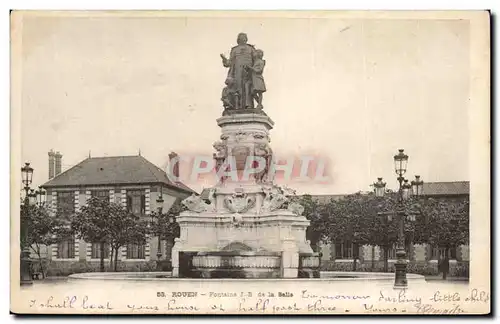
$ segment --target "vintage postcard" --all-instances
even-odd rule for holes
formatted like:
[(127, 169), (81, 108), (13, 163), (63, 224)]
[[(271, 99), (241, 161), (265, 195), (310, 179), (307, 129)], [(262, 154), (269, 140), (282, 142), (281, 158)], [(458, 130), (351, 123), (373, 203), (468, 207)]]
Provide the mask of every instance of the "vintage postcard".
[(489, 314), (491, 310), (490, 252), (490, 14), (485, 11), (11, 11), (11, 312), (19, 314), (239, 314), (243, 315), (304, 314), (378, 314), (447, 315)]

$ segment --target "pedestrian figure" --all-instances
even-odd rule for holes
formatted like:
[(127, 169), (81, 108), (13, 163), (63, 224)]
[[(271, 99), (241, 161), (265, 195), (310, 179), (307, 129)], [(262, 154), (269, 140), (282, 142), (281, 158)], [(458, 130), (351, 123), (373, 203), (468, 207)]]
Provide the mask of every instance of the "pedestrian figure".
[(441, 257), (438, 261), (438, 267), (440, 273), (441, 271), (443, 280), (446, 280), (449, 272), (449, 259), (447, 255), (442, 260)]

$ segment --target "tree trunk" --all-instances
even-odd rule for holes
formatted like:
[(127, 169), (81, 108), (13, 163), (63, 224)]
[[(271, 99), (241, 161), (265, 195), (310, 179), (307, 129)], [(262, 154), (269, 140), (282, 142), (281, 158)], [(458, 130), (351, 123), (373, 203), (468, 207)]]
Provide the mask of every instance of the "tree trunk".
[(45, 275), (44, 271), (42, 258), (41, 255), (40, 247), (37, 243), (36, 245), (36, 249), (34, 249), (31, 247), (37, 255), (40, 267), (40, 271), (42, 276), (42, 279), (45, 279)]
[(114, 259), (115, 255), (114, 252), (114, 248), (111, 244), (110, 246), (110, 267), (108, 268), (112, 269), (114, 264)]
[(114, 265), (114, 271), (117, 272), (118, 255), (119, 251), (119, 247), (117, 247), (119, 246), (115, 247), (115, 251), (113, 252), (115, 252)]
[(371, 262), (371, 264), (372, 272), (375, 267), (375, 245), (372, 245)]
[(100, 272), (105, 272), (104, 257), (104, 242), (101, 242), (100, 245)]
[(449, 253), (449, 247), (446, 247), (445, 251), (445, 255), (443, 260), (442, 263), (442, 279), (445, 280), (447, 279), (447, 275), (449, 270), (449, 261), (448, 257)]
[(384, 272), (388, 272), (388, 250), (389, 250), (387, 245), (385, 246), (384, 247)]

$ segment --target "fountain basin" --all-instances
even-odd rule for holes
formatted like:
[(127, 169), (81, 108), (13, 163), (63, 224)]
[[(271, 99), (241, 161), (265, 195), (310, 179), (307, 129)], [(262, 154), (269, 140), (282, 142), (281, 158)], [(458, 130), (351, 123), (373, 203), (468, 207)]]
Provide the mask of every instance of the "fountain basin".
[[(141, 281), (167, 281), (171, 282), (200, 281), (241, 281), (241, 279), (231, 278), (216, 278), (212, 279), (198, 278), (180, 278), (172, 277), (171, 272), (94, 272), (90, 273), (79, 273), (70, 275), (67, 280), (76, 281)], [(312, 282), (353, 282), (374, 281), (384, 283), (391, 285), (394, 281), (394, 273), (364, 272), (345, 272), (321, 271), (319, 278), (301, 278), (281, 279), (263, 278), (257, 280), (262, 281), (267, 281), (278, 282), (283, 281)], [(426, 283), (424, 276), (416, 274), (407, 274), (407, 279), (409, 284), (422, 283)], [(251, 280), (256, 278), (249, 278), (245, 281)]]
[(218, 252), (200, 252), (192, 257), (192, 266), (190, 277), (199, 278), (279, 278), (280, 274), (281, 257), (279, 253), (271, 252), (217, 251)]
[[(207, 251), (190, 254), (186, 254), (183, 262), (186, 266), (186, 271), (183, 271), (180, 277), (197, 278), (253, 278), (257, 279), (268, 278), (283, 278), (283, 252), (257, 251), (233, 251)], [(295, 265), (296, 276), (302, 278), (308, 278), (319, 277), (320, 256), (315, 253), (302, 253), (298, 255), (298, 264)]]

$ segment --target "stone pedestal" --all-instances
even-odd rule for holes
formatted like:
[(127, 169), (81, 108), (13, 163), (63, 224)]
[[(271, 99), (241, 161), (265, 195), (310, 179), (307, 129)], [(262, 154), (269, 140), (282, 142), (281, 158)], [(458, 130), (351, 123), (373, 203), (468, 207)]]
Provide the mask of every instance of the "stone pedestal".
[(179, 277), (179, 251), (181, 248), (181, 243), (180, 243), (178, 238), (176, 238), (175, 241), (174, 245), (171, 251), (172, 267), (172, 276), (175, 277)]
[(32, 285), (33, 283), (31, 269), (31, 264), (30, 253), (28, 248), (24, 248), (21, 253), (20, 262), (20, 284), (23, 285)]
[(298, 278), (299, 256), (299, 251), (294, 239), (295, 238), (287, 238), (281, 242), (282, 251), (281, 266), (281, 278)]
[[(273, 127), (274, 123), (267, 115), (249, 114), (235, 114), (217, 119), (217, 123), (221, 128), (221, 132), (220, 141), (213, 143), (217, 151), (216, 156), (216, 164), (221, 165), (223, 161), (231, 165), (233, 172), (228, 172), (226, 177), (221, 180), (218, 186), (223, 188), (234, 189), (235, 187), (252, 185), (263, 182), (272, 183), (272, 176), (267, 172), (272, 162), (273, 153), (269, 144), (270, 140), (269, 132)], [(253, 168), (252, 163), (259, 160), (262, 164)], [(252, 172), (257, 168), (261, 167), (267, 168), (261, 172)]]

